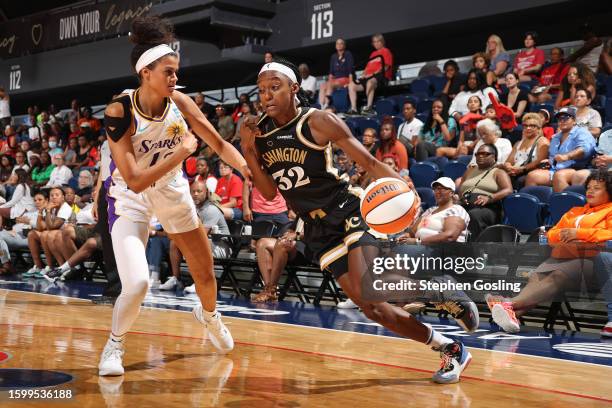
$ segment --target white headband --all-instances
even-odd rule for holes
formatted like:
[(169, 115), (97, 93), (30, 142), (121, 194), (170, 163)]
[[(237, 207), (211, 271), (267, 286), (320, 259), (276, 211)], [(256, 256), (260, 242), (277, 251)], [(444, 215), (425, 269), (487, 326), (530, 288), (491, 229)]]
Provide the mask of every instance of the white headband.
[(148, 65), (162, 57), (168, 54), (176, 52), (170, 47), (166, 44), (161, 44), (149, 49), (142, 54), (139, 58), (136, 64), (135, 68), (137, 73), (141, 73), (139, 72)]
[(266, 63), (261, 69), (258, 75), (260, 75), (264, 72), (269, 71), (276, 71), (281, 73), (287, 76), (293, 83), (298, 83), (297, 77), (292, 69), (282, 64), (274, 62)]

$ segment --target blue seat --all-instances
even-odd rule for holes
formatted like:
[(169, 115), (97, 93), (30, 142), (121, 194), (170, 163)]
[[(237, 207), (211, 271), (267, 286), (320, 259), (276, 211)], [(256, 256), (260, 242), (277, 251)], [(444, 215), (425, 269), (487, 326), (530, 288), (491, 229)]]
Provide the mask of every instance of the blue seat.
[(605, 121), (612, 121), (612, 98), (611, 98), (607, 100), (605, 106)]
[(522, 233), (526, 233), (530, 232), (544, 224), (543, 210), (543, 206), (539, 199), (531, 194), (519, 193), (514, 193), (503, 199), (504, 219), (504, 224), (513, 226)]
[(410, 89), (412, 93), (425, 93), (430, 96), (430, 82), (425, 79), (417, 79), (410, 83)]
[(421, 112), (423, 113), (418, 113), (416, 114), (416, 118), (420, 120), (421, 122), (426, 123), (427, 120), (429, 116), (429, 113), (427, 112)]
[(456, 160), (460, 162), (465, 164), (467, 167), (471, 161), (473, 156), (471, 155), (460, 155), (462, 156), (458, 156)]
[(78, 190), (78, 176), (73, 176), (68, 182), (69, 187), (71, 187), (74, 191)]
[(347, 126), (348, 126), (351, 131), (352, 135), (361, 140), (362, 135), (359, 132), (359, 125), (355, 118), (351, 117), (348, 117), (344, 119)]
[(355, 117), (353, 118), (358, 127), (359, 133), (361, 136), (366, 128), (374, 128), (378, 134), (380, 127), (380, 123), (377, 119), (369, 117), (365, 117), (359, 116), (360, 117)]
[(438, 167), (438, 169), (444, 169), (444, 168), (449, 161), (447, 157), (442, 157), (432, 156), (434, 157), (429, 157), (425, 159), (425, 161), (435, 163)]
[(397, 130), (399, 128), (400, 124), (404, 122), (404, 119), (402, 117), (398, 116), (392, 116), (393, 122)]
[(387, 115), (391, 116), (395, 115), (398, 111), (395, 101), (392, 99), (381, 99), (374, 103), (374, 108), (378, 115)]
[(429, 99), (426, 99), (419, 101), (416, 107), (418, 113), (423, 113), (431, 111), (432, 103), (433, 105), (433, 100)]
[(573, 192), (579, 194), (583, 196), (586, 196), (586, 187), (583, 185), (570, 185), (572, 186), (568, 186), (564, 191), (565, 192)]
[(416, 166), (417, 162), (414, 158), (410, 157), (409, 160), (409, 169), (411, 169), (415, 164)]
[(551, 196), (553, 192), (552, 188), (547, 186), (527, 186), (520, 189), (519, 193), (528, 194), (537, 197), (540, 202), (543, 203), (549, 204)]
[(467, 168), (467, 164), (454, 160), (448, 162), (443, 168), (443, 176), (451, 178), (453, 181), (463, 176)]
[(565, 213), (574, 207), (584, 206), (586, 202), (586, 198), (582, 195), (569, 191), (565, 192), (555, 193), (551, 195), (549, 207), (550, 211), (550, 215), (549, 224), (556, 225)]
[(423, 210), (436, 206), (436, 202), (435, 197), (433, 190), (429, 187), (417, 187), (416, 189), (418, 194), (421, 199), (421, 206)]
[(606, 80), (605, 78), (606, 96), (608, 97), (612, 97), (612, 74), (611, 76), (607, 76)]
[(552, 119), (554, 115), (554, 105), (549, 103), (544, 103), (542, 104), (532, 104), (530, 110), (532, 112), (537, 112), (542, 109), (544, 109), (548, 111)]
[(442, 76), (430, 76), (428, 78), (433, 88), (433, 94), (436, 96), (440, 95), (447, 81), (446, 77)]
[(410, 176), (414, 183), (415, 187), (430, 187), (432, 182), (438, 178), (439, 172), (437, 165), (431, 162), (421, 162), (416, 164), (410, 168)]
[(348, 89), (344, 88), (335, 89), (332, 93), (331, 98), (332, 105), (335, 107), (337, 112), (346, 112), (349, 108)]

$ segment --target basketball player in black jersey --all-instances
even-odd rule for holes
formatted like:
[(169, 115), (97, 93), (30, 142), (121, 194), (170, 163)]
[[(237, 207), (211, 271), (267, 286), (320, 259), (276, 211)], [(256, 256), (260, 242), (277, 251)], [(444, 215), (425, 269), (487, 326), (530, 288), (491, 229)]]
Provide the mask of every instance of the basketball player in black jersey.
[[(273, 199), (278, 189), (290, 206), (305, 223), (303, 241), (318, 260), (322, 269), (330, 270), (345, 292), (362, 310), (368, 318), (401, 335), (426, 344), (442, 354), (443, 364), (433, 377), (434, 382), (445, 383), (457, 382), (462, 371), (469, 363), (471, 356), (461, 342), (451, 340), (420, 322), (407, 312), (386, 302), (369, 302), (361, 298), (361, 278), (364, 270), (361, 246), (375, 240), (360, 215), (359, 191), (352, 188), (334, 169), (332, 157), (332, 142), (341, 149), (375, 178), (390, 177), (401, 178), (396, 172), (373, 157), (353, 136), (343, 121), (333, 114), (306, 107), (307, 101), (300, 91), (300, 77), (295, 65), (283, 60), (276, 60), (264, 65), (258, 76), (259, 97), (266, 114), (261, 118), (250, 117), (245, 120), (241, 133), (241, 146), (256, 186), (267, 199)], [(446, 300), (442, 304), (467, 331), (474, 331), (478, 326), (478, 314), (474, 304), (468, 300)]]

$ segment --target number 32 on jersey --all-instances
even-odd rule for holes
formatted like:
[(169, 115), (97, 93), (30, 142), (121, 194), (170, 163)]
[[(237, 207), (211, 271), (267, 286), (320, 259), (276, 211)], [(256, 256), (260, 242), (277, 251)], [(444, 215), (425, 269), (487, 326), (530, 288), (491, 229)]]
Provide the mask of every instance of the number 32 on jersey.
[(305, 176), (303, 168), (296, 166), (287, 170), (287, 177), (285, 177), (285, 169), (280, 170), (272, 174), (272, 176), (277, 184), (279, 189), (284, 191), (306, 185), (310, 183), (309, 177), (303, 177)]

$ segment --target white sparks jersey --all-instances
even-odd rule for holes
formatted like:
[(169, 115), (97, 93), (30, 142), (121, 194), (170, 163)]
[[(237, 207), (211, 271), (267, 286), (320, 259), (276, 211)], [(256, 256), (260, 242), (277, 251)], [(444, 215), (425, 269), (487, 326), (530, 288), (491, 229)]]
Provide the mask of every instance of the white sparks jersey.
[[(139, 89), (133, 90), (129, 89), (122, 93), (130, 95), (135, 131), (131, 138), (137, 164), (140, 168), (145, 169), (154, 165), (159, 161), (165, 159), (175, 152), (187, 130), (187, 125), (180, 111), (171, 98), (167, 98), (164, 112), (160, 117), (156, 118), (149, 117), (140, 110), (136, 102)], [(113, 161), (110, 168), (113, 180), (117, 184), (125, 184)], [(182, 167), (179, 165), (156, 183), (162, 183), (173, 178), (178, 173), (182, 173)]]

